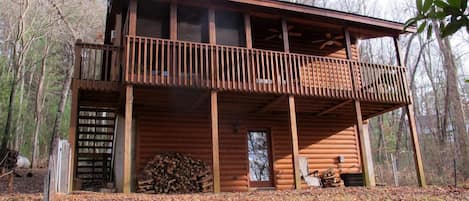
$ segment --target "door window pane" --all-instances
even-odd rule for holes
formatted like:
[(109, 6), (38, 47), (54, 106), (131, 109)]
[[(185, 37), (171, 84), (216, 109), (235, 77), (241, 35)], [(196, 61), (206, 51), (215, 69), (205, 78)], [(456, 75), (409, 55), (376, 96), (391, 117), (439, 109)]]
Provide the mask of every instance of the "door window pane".
[(263, 132), (256, 131), (254, 132), (248, 132), (248, 144), (249, 166), (250, 170), (249, 171), (250, 181), (270, 181), (270, 162), (269, 149), (268, 132)]

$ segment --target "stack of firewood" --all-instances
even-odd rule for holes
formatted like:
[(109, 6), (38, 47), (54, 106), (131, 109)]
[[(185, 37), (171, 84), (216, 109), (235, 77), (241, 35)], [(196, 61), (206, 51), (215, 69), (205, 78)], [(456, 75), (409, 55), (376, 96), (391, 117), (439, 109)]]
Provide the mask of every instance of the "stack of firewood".
[(194, 159), (189, 156), (178, 153), (162, 153), (157, 155), (147, 163), (145, 167), (141, 173), (137, 182), (137, 192), (144, 193), (185, 193), (208, 192), (213, 192), (213, 181), (211, 172), (207, 165), (203, 161)]
[(322, 181), (323, 187), (343, 187), (344, 185), (344, 183), (342, 179), (336, 174), (332, 168), (330, 168), (323, 173), (322, 177)]

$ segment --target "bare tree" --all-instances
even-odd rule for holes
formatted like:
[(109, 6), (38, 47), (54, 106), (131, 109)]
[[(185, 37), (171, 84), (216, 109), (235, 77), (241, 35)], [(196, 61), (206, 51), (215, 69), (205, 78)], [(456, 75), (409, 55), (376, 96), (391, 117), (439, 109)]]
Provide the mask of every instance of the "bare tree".
[[(433, 25), (436, 39), (443, 57), (443, 64), (445, 71), (446, 69), (447, 92), (446, 96), (447, 100), (445, 105), (449, 106), (453, 115), (456, 136), (458, 148), (461, 154), (463, 166), (465, 167), (469, 167), (469, 141), (466, 128), (465, 117), (464, 111), (462, 105), (461, 99), (461, 95), (459, 91), (457, 71), (457, 68), (450, 41), (446, 36), (446, 38), (442, 38), (439, 32), (439, 23), (433, 20)], [(469, 169), (464, 167), (463, 172), (465, 178), (469, 177)]]

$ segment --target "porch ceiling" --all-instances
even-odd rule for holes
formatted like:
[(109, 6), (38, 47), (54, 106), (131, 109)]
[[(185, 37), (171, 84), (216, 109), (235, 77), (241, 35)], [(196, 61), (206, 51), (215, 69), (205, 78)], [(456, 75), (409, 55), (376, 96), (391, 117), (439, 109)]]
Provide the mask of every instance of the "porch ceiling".
[[(210, 107), (209, 98), (209, 90), (201, 90), (177, 88), (152, 88), (136, 87), (134, 93), (134, 104), (136, 108), (141, 108), (146, 110), (184, 112), (206, 112), (208, 116)], [(223, 91), (218, 93), (219, 113), (238, 114), (286, 114), (288, 111), (288, 96), (284, 95), (253, 93), (245, 93), (225, 92)], [(355, 118), (355, 113), (353, 109), (353, 102), (350, 100), (345, 100), (329, 99), (313, 97), (295, 96), (296, 111), (301, 117), (302, 115), (320, 118), (332, 118), (336, 117), (351, 118)], [(362, 102), (361, 107), (364, 120), (372, 117), (401, 107), (401, 105), (366, 102)]]

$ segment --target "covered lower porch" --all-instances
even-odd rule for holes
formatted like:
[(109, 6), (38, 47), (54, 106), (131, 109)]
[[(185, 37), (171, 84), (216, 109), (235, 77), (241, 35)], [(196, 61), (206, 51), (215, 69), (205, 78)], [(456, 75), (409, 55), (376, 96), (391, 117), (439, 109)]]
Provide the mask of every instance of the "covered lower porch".
[[(363, 173), (365, 186), (374, 186), (374, 181), (366, 154), (369, 148), (366, 131), (362, 125), (363, 119), (403, 106), (401, 105), (368, 103), (342, 99), (330, 99), (272, 94), (255, 94), (175, 88), (151, 88), (130, 85), (126, 87), (125, 115), (121, 121), (121, 130), (118, 125), (117, 139), (122, 138), (121, 152), (115, 151), (122, 154), (122, 161), (116, 160), (116, 165), (120, 163), (124, 164), (122, 170), (122, 179), (116, 177), (117, 186), (122, 186), (122, 192), (135, 191), (136, 177), (148, 161), (156, 154), (163, 152), (176, 152), (190, 155), (207, 163), (213, 171), (213, 192), (248, 191), (261, 188), (281, 190), (307, 188), (306, 184), (300, 176), (299, 157), (307, 157), (309, 171), (324, 171), (332, 167), (337, 174), (350, 173)], [(256, 169), (254, 160), (260, 160), (253, 153), (253, 149), (257, 153), (265, 153), (263, 170)], [(264, 143), (263, 150), (253, 148), (252, 144), (254, 137)]]

